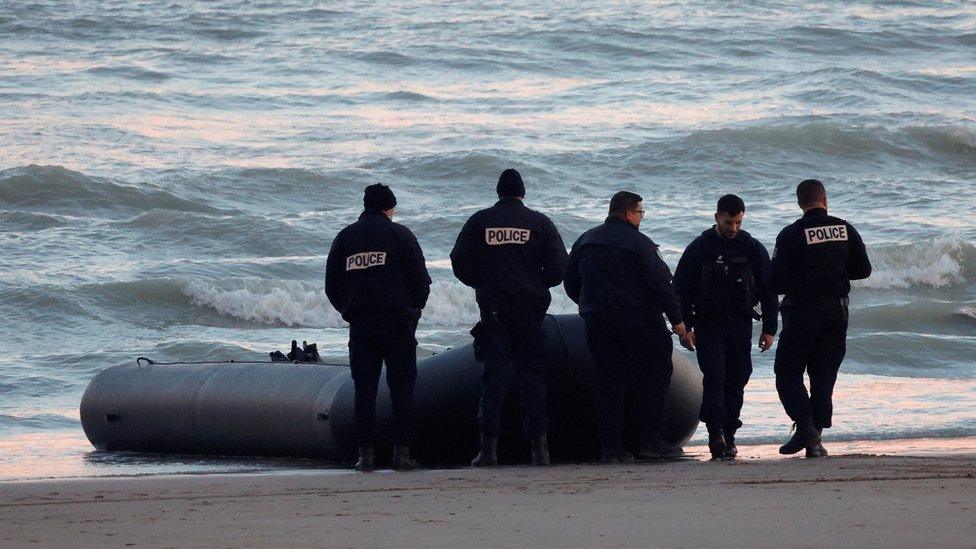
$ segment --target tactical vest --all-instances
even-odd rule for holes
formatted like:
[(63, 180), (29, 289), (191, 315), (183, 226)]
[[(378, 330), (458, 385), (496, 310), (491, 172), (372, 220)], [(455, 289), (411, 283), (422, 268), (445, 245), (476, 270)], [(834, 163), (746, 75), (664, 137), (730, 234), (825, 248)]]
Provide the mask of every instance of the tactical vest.
[(756, 302), (756, 283), (751, 262), (752, 248), (750, 239), (738, 238), (729, 245), (717, 238), (707, 238), (702, 241), (701, 255), (702, 259), (702, 269), (698, 295), (695, 305), (695, 315), (700, 318), (723, 318), (753, 315), (753, 308)]

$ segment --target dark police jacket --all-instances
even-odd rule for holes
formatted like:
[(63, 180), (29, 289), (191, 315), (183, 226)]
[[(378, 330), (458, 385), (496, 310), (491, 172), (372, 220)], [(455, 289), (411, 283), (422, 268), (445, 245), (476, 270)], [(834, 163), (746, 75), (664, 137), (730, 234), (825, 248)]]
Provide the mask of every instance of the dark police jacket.
[(402, 225), (392, 222), (383, 212), (367, 209), (360, 216), (358, 221), (346, 227), (335, 237), (327, 259), (325, 279), (325, 290), (329, 300), (347, 322), (351, 322), (373, 315), (395, 315), (418, 319), (427, 301), (431, 282), (419, 244), (411, 231)]
[(863, 241), (855, 228), (842, 219), (830, 216), (824, 208), (816, 208), (808, 211), (798, 220), (781, 231), (777, 238), (772, 261), (773, 282), (778, 294), (784, 294), (789, 302), (803, 302), (846, 297), (850, 290), (850, 281), (867, 278), (872, 270)]
[(546, 310), (551, 300), (549, 289), (561, 282), (567, 259), (565, 246), (553, 222), (546, 216), (527, 207), (518, 198), (502, 198), (493, 206), (475, 213), (463, 226), (450, 256), (454, 274), (463, 284), (475, 288), (477, 302), (484, 311), (494, 305), (513, 305)]
[(579, 305), (581, 316), (609, 313), (649, 317), (659, 322), (663, 312), (673, 325), (682, 322), (681, 308), (673, 286), (670, 270), (658, 253), (656, 244), (627, 221), (609, 216), (604, 223), (584, 233), (572, 246), (564, 286), (569, 297)]
[(674, 284), (681, 301), (683, 315), (687, 328), (691, 329), (697, 320), (704, 318), (750, 318), (757, 303), (761, 304), (763, 332), (774, 336), (777, 330), (777, 295), (772, 283), (771, 264), (767, 249), (746, 231), (739, 231), (733, 239), (729, 240), (722, 237), (713, 226), (691, 242), (684, 252), (675, 270)]

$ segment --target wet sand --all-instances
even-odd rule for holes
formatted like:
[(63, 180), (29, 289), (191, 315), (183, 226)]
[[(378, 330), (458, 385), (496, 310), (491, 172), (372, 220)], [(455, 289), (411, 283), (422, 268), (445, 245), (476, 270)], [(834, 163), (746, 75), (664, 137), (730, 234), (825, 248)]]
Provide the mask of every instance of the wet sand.
[(409, 473), (382, 471), (370, 474), (305, 471), (264, 474), (221, 474), (48, 480), (0, 483), (0, 546), (271, 546), (386, 547), (419, 546), (457, 547), (480, 543), (493, 547), (698, 546), (750, 547), (877, 546), (926, 546), (976, 547), (976, 455), (941, 457), (884, 457), (849, 455), (820, 460), (788, 459), (746, 459), (734, 462), (689, 461), (618, 466), (564, 465), (546, 468), (508, 467), (489, 469), (428, 470)]

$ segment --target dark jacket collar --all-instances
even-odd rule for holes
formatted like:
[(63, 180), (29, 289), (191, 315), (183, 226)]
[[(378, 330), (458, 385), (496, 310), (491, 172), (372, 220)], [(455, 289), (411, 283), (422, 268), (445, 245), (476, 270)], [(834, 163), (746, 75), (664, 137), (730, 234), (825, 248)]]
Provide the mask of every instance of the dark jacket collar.
[(822, 216), (826, 216), (828, 211), (824, 208), (812, 208), (804, 213), (803, 217)]
[(523, 200), (515, 197), (500, 197), (496, 203), (496, 205), (511, 205), (524, 206)]
[(378, 217), (383, 219), (387, 221), (391, 221), (386, 215), (385, 213), (379, 210), (367, 208), (360, 214), (359, 219), (362, 220), (368, 218), (374, 218)]
[(638, 230), (639, 229), (628, 221), (611, 215), (605, 219), (605, 223), (610, 224), (619, 224), (627, 227), (634, 230)]

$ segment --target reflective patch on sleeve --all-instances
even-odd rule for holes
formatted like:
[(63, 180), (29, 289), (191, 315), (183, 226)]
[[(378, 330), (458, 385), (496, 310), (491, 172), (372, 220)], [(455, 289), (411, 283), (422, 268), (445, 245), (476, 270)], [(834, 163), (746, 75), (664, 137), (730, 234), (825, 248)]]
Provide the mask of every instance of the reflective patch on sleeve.
[(365, 269), (378, 266), (382, 266), (386, 264), (387, 252), (364, 252), (351, 255), (347, 257), (346, 264), (346, 271)]
[(843, 225), (816, 227), (805, 229), (806, 244), (810, 245), (838, 241), (848, 241), (848, 236), (847, 227)]
[(485, 242), (489, 245), (494, 245), (517, 244), (521, 245), (525, 244), (529, 241), (531, 233), (530, 229), (512, 228), (485, 228)]

